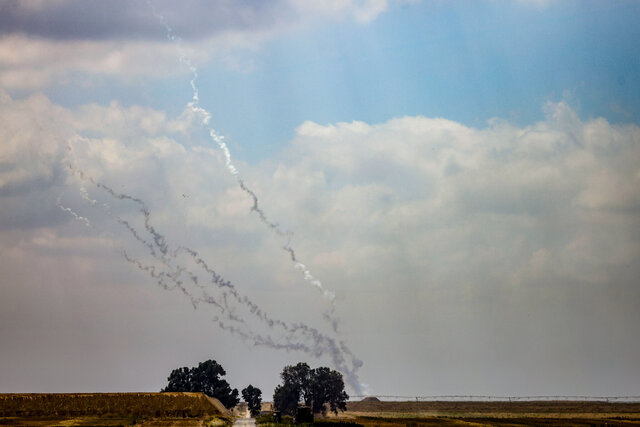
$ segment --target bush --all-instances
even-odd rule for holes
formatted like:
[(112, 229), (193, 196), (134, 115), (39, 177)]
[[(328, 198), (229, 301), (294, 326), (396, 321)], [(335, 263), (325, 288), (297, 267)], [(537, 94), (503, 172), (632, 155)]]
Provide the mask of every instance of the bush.
[[(282, 416), (282, 423), (274, 423), (272, 414), (265, 414), (256, 418), (256, 424), (262, 427), (278, 427), (294, 425), (293, 417), (286, 415)], [(297, 424), (297, 426), (306, 427), (314, 426), (329, 427), (364, 427), (363, 425), (350, 421), (334, 421), (324, 420), (322, 421), (318, 421), (311, 423), (305, 423)]]
[(275, 426), (290, 425), (294, 425), (293, 417), (284, 414), (281, 418), (281, 423), (273, 423), (273, 413), (268, 414), (262, 415), (256, 417), (256, 423), (264, 427)]

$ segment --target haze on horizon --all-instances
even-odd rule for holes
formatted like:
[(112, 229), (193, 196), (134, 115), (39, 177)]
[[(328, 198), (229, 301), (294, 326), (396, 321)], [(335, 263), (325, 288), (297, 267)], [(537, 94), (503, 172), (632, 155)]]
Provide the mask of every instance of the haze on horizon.
[[(300, 322), (348, 345), (347, 362), (373, 395), (640, 395), (640, 98), (640, 1), (502, 0), (185, 1), (179, 6), (169, 1), (0, 0), (0, 392), (158, 391), (172, 369), (214, 358), (224, 367), (232, 387), (258, 386), (268, 401), (284, 365), (299, 362), (336, 367), (330, 351), (319, 356), (252, 345), (252, 340), (219, 327), (215, 305), (190, 301), (179, 289), (165, 290), (131, 258), (161, 270), (163, 264), (122, 224), (125, 219), (152, 240), (137, 202), (113, 196), (69, 168), (70, 163), (117, 193), (144, 200), (153, 226), (173, 249), (188, 247), (268, 315), (292, 325)], [(208, 125), (223, 137), (243, 183), (256, 194), (268, 221), (252, 210), (253, 200), (230, 171), (229, 161), (189, 103), (193, 96), (191, 63), (197, 70), (198, 105), (212, 114)], [(250, 306), (237, 303), (227, 311), (245, 319), (244, 329), (282, 343), (287, 335), (248, 313)], [(295, 256), (329, 293), (320, 293), (283, 246), (295, 248)], [(324, 319), (333, 292), (338, 333)], [(185, 251), (170, 262), (198, 267)]]

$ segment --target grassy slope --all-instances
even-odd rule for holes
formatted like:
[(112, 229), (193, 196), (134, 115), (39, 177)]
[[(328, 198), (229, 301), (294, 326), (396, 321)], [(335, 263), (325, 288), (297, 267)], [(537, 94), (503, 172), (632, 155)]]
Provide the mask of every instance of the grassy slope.
[(52, 425), (75, 426), (105, 426), (128, 425), (165, 426), (193, 426), (226, 425), (231, 423), (231, 418), (227, 410), (217, 400), (209, 398), (200, 393), (81, 393), (77, 394), (0, 394), (0, 425), (23, 426), (48, 426)]

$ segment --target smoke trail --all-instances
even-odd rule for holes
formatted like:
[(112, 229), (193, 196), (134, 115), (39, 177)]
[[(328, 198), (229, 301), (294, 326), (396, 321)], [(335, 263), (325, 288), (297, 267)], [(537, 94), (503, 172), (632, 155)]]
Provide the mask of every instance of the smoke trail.
[[(231, 154), (223, 136), (218, 134), (210, 125), (211, 113), (199, 105), (199, 93), (196, 83), (198, 76), (197, 69), (180, 46), (181, 38), (175, 35), (172, 27), (168, 25), (164, 16), (159, 13), (153, 5), (151, 0), (147, 0), (147, 4), (156, 18), (166, 30), (167, 38), (178, 46), (179, 61), (187, 66), (192, 74), (190, 85), (192, 89), (192, 100), (187, 104), (196, 115), (201, 117), (201, 123), (208, 132), (211, 138), (223, 152), (225, 159), (225, 165), (230, 174), (234, 176), (239, 186), (253, 201), (251, 211), (257, 213), (261, 222), (278, 235), (288, 237), (289, 242), (293, 235), (292, 231), (283, 231), (278, 224), (270, 221), (259, 205), (259, 200), (255, 192), (246, 185), (238, 170), (232, 162)], [(303, 278), (313, 286), (333, 305), (335, 301), (335, 294), (324, 287), (320, 280), (313, 276), (307, 267), (296, 260), (294, 249), (288, 243), (282, 249), (290, 253), (295, 269), (302, 272)], [(333, 307), (327, 315), (336, 331), (338, 321), (330, 315), (333, 311)]]
[[(247, 307), (249, 312), (271, 329), (278, 329), (286, 333), (281, 342), (275, 341), (272, 337), (253, 332), (248, 327), (242, 318), (231, 313), (225, 298), (223, 303), (207, 292), (205, 288), (200, 287), (202, 296), (196, 297), (186, 289), (179, 277), (182, 271), (187, 271), (184, 267), (173, 273), (159, 272), (154, 268), (146, 266), (128, 256), (127, 260), (156, 279), (165, 289), (169, 289), (164, 280), (169, 279), (190, 299), (194, 308), (201, 302), (213, 305), (219, 309), (226, 317), (230, 321), (241, 325), (242, 327), (229, 325), (216, 317), (218, 326), (227, 331), (238, 335), (257, 346), (263, 346), (277, 350), (298, 351), (317, 357), (328, 354), (335, 368), (344, 374), (347, 382), (354, 390), (359, 391), (360, 387), (356, 370), (363, 364), (353, 354), (344, 342), (338, 342), (334, 339), (303, 323), (291, 324), (278, 319), (271, 318), (255, 303), (247, 297), (240, 294), (230, 281), (226, 281), (190, 248), (181, 247), (177, 249), (187, 252), (193, 258), (196, 264), (210, 274), (210, 283), (225, 289), (224, 295), (230, 295), (238, 303)], [(188, 277), (194, 284), (198, 285), (196, 273), (191, 273)]]
[(66, 212), (73, 216), (76, 219), (84, 223), (87, 227), (92, 228), (94, 228), (89, 219), (78, 214), (70, 208), (66, 207), (61, 204), (61, 199), (60, 196), (57, 200), (56, 204), (61, 210)]
[[(361, 389), (357, 374), (362, 362), (356, 358), (346, 344), (303, 323), (290, 323), (270, 317), (266, 312), (207, 264), (197, 252), (184, 246), (172, 248), (166, 238), (152, 223), (150, 210), (142, 199), (123, 193), (119, 193), (85, 173), (70, 160), (69, 167), (73, 175), (90, 184), (114, 200), (135, 204), (141, 217), (143, 228), (136, 227), (132, 222), (116, 214), (109, 203), (100, 203), (91, 197), (84, 186), (80, 187), (81, 196), (90, 205), (106, 211), (110, 218), (126, 230), (154, 261), (148, 264), (123, 249), (122, 254), (126, 262), (148, 275), (162, 288), (168, 290), (178, 290), (188, 298), (195, 309), (203, 303), (215, 309), (218, 313), (213, 319), (222, 329), (238, 336), (256, 346), (263, 346), (279, 350), (303, 352), (314, 357), (328, 356), (333, 366), (344, 374), (346, 382), (359, 394)], [(190, 82), (193, 92), (192, 100), (188, 105), (196, 116), (200, 117), (211, 138), (223, 152), (227, 171), (235, 177), (239, 186), (253, 201), (251, 211), (256, 213), (262, 222), (278, 235), (287, 238), (287, 243), (282, 249), (288, 252), (296, 269), (302, 273), (305, 280), (318, 289), (333, 305), (336, 296), (324, 288), (321, 282), (312, 275), (305, 265), (297, 260), (294, 249), (290, 246), (291, 232), (282, 230), (277, 223), (271, 222), (260, 207), (258, 198), (254, 191), (248, 188), (233, 163), (230, 152), (222, 136), (218, 135), (209, 125), (211, 114), (199, 105), (199, 96), (196, 84), (197, 70), (185, 55), (181, 55), (180, 61), (186, 64), (194, 75)], [(236, 313), (236, 308), (244, 310), (263, 325), (279, 335), (277, 340), (270, 335), (254, 331), (246, 321), (246, 317)], [(170, 41), (179, 42), (161, 16), (156, 14), (167, 30)], [(337, 332), (337, 320), (331, 317), (332, 312), (325, 314), (324, 318), (332, 322), (333, 329)], [(63, 210), (68, 212), (84, 223), (82, 217), (71, 210), (60, 205)], [(67, 144), (70, 155), (74, 157), (73, 149)], [(210, 292), (212, 285), (217, 295)], [(202, 275), (206, 276), (207, 280), (201, 280)]]
[(302, 272), (305, 279), (319, 290), (331, 303), (335, 303), (335, 293), (334, 293), (323, 287), (321, 282), (312, 275), (305, 265), (298, 261), (295, 252), (288, 244), (282, 247), (285, 251), (289, 252), (291, 259), (294, 263), (294, 268), (297, 270)]
[[(295, 351), (303, 352), (315, 357), (320, 357), (327, 354), (335, 368), (344, 374), (347, 382), (356, 392), (360, 392), (360, 384), (358, 380), (357, 371), (362, 364), (353, 354), (344, 342), (340, 342), (303, 323), (292, 324), (269, 316), (254, 302), (246, 296), (242, 295), (231, 282), (226, 280), (218, 273), (193, 249), (183, 246), (171, 249), (164, 235), (151, 224), (151, 213), (143, 200), (123, 193), (118, 193), (110, 187), (85, 174), (74, 165), (69, 166), (82, 179), (87, 181), (114, 199), (135, 203), (139, 207), (138, 212), (142, 215), (145, 231), (152, 239), (146, 239), (139, 230), (128, 221), (113, 213), (108, 203), (99, 204), (84, 191), (84, 198), (93, 201), (92, 205), (104, 208), (113, 219), (127, 230), (132, 237), (144, 247), (152, 258), (159, 262), (160, 266), (146, 264), (130, 255), (127, 251), (122, 251), (126, 261), (155, 280), (157, 284), (166, 290), (179, 290), (189, 299), (194, 309), (201, 303), (205, 303), (217, 309), (224, 318), (215, 316), (213, 320), (222, 329), (238, 336), (256, 346), (262, 346), (278, 350)], [(270, 336), (254, 332), (240, 315), (235, 314), (228, 300), (229, 296), (264, 325), (273, 330), (280, 330), (284, 335), (277, 341)], [(221, 290), (223, 295), (216, 297), (200, 282), (198, 272), (178, 263), (178, 254), (186, 254), (198, 268), (205, 272), (209, 277), (208, 283)], [(199, 289), (200, 295), (196, 295), (188, 289), (187, 282)]]

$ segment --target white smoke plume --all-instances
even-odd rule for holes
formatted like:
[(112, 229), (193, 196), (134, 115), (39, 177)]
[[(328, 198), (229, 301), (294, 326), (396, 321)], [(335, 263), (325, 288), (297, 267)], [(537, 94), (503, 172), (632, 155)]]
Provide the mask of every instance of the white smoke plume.
[[(336, 369), (344, 374), (346, 382), (359, 394), (361, 390), (357, 372), (362, 363), (351, 351), (345, 343), (301, 322), (291, 323), (270, 317), (260, 306), (238, 290), (230, 281), (226, 280), (205, 261), (196, 250), (183, 246), (171, 246), (164, 235), (152, 223), (150, 210), (145, 202), (140, 198), (116, 191), (112, 188), (88, 175), (70, 161), (68, 168), (84, 183), (88, 183), (115, 201), (135, 204), (142, 223), (142, 230), (136, 227), (132, 220), (128, 220), (116, 214), (110, 203), (100, 203), (89, 195), (85, 187), (81, 186), (81, 196), (91, 206), (105, 211), (111, 219), (120, 224), (153, 261), (146, 262), (134, 256), (127, 250), (121, 251), (125, 260), (134, 267), (147, 274), (161, 287), (166, 290), (178, 290), (188, 298), (195, 309), (201, 304), (207, 304), (219, 313), (212, 317), (214, 322), (222, 329), (239, 337), (255, 346), (262, 346), (278, 350), (302, 352), (314, 357), (328, 356)], [(254, 330), (247, 320), (247, 315), (278, 335), (278, 338)], [(62, 209), (81, 221), (83, 217), (71, 210), (60, 205)], [(67, 149), (72, 152), (70, 145)]]
[(94, 228), (89, 219), (76, 213), (76, 212), (69, 208), (64, 206), (61, 202), (61, 198), (58, 198), (57, 201), (56, 205), (63, 211), (68, 213), (74, 217), (76, 219), (84, 223), (87, 227), (92, 228)]
[[(328, 356), (334, 368), (343, 373), (346, 382), (357, 393), (362, 392), (357, 373), (362, 363), (341, 340), (301, 322), (292, 323), (273, 318), (247, 296), (240, 293), (236, 287), (217, 272), (193, 249), (180, 245), (170, 245), (165, 235), (154, 226), (151, 219), (151, 211), (145, 202), (140, 198), (118, 191), (87, 174), (78, 167), (70, 140), (67, 144), (68, 155), (67, 160), (71, 175), (80, 179), (80, 196), (91, 208), (100, 210), (120, 226), (137, 244), (135, 248), (120, 250), (126, 262), (148, 275), (164, 290), (178, 290), (188, 298), (195, 309), (204, 304), (214, 309), (213, 320), (220, 328), (233, 334), (254, 345), (280, 350), (301, 352), (313, 357)], [(210, 137), (224, 153), (226, 170), (235, 178), (239, 186), (253, 201), (251, 211), (256, 212), (261, 222), (279, 236), (287, 239), (283, 248), (290, 256), (296, 270), (301, 272), (305, 280), (318, 289), (327, 300), (331, 302), (332, 310), (324, 314), (324, 319), (331, 323), (333, 330), (337, 335), (337, 319), (333, 317), (335, 295), (324, 287), (321, 283), (297, 257), (290, 243), (293, 233), (281, 229), (278, 224), (269, 220), (260, 206), (256, 193), (246, 185), (232, 161), (230, 152), (224, 140), (210, 125), (211, 114), (199, 105), (199, 96), (196, 84), (197, 70), (186, 55), (180, 54), (180, 61), (188, 66), (192, 73), (191, 86), (193, 93), (189, 107), (207, 130)], [(119, 204), (135, 204), (137, 217), (124, 217), (116, 213)], [(94, 228), (87, 218), (58, 203), (60, 208), (88, 226)], [(179, 40), (161, 16), (154, 12), (167, 30), (168, 38), (179, 45)], [(91, 186), (112, 201), (98, 202), (105, 197), (92, 198), (84, 184)], [(269, 332), (259, 331), (251, 325), (250, 319), (260, 325)], [(142, 248), (144, 255), (133, 255)]]
[(287, 244), (282, 248), (289, 253), (296, 269), (302, 273), (304, 280), (319, 290), (323, 297), (331, 303), (332, 307), (331, 311), (325, 316), (329, 319), (336, 331), (338, 320), (332, 317), (335, 294), (331, 291), (325, 288), (321, 281), (311, 274), (306, 265), (298, 261), (294, 250), (290, 245), (290, 241), (293, 236), (291, 231), (281, 229), (278, 224), (270, 221), (259, 205), (259, 200), (255, 192), (246, 185), (237, 168), (233, 163), (230, 151), (222, 135), (218, 134), (210, 124), (212, 114), (200, 105), (199, 92), (196, 83), (198, 76), (198, 71), (181, 47), (181, 39), (174, 32), (172, 28), (167, 22), (164, 16), (159, 13), (150, 0), (146, 1), (153, 14), (165, 29), (169, 40), (177, 45), (179, 53), (179, 61), (187, 66), (192, 74), (190, 85), (192, 89), (192, 98), (188, 105), (196, 116), (200, 117), (201, 123), (208, 132), (209, 136), (223, 152), (225, 159), (225, 165), (229, 173), (235, 177), (239, 186), (253, 201), (251, 211), (256, 212), (261, 222), (278, 235), (287, 238)]

